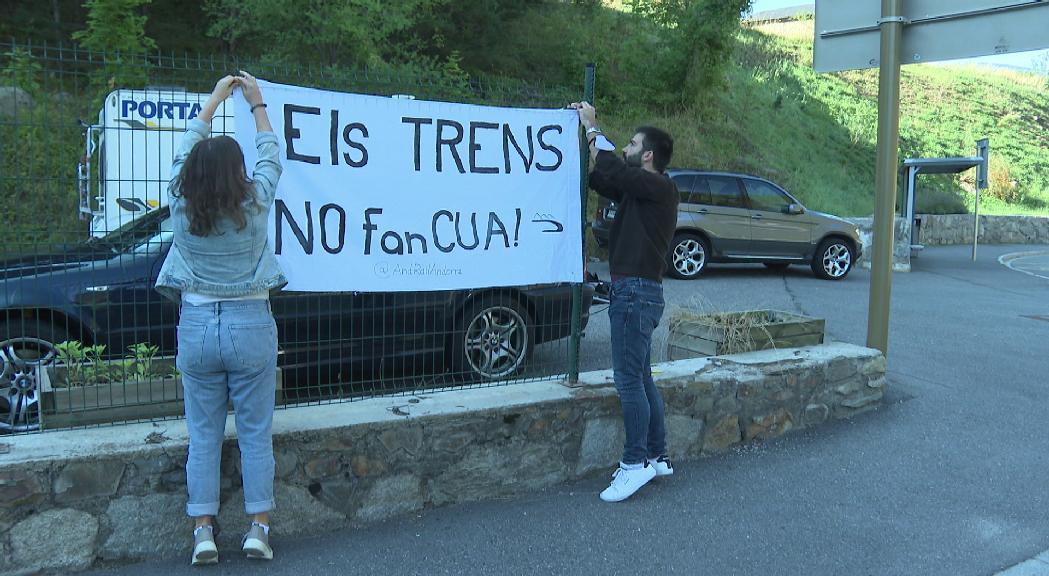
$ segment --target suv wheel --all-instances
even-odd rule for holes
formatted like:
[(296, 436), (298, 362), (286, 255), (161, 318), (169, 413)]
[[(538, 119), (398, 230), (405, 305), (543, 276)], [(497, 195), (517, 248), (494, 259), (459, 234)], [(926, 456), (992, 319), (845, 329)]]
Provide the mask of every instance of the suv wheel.
[(848, 275), (854, 263), (854, 257), (852, 248), (846, 241), (839, 238), (829, 238), (820, 243), (811, 263), (812, 270), (817, 277), (829, 280), (842, 280)]
[(707, 262), (709, 251), (709, 244), (703, 237), (693, 234), (683, 233), (675, 235), (667, 256), (668, 273), (671, 277), (681, 279), (692, 279), (698, 277), (704, 270)]

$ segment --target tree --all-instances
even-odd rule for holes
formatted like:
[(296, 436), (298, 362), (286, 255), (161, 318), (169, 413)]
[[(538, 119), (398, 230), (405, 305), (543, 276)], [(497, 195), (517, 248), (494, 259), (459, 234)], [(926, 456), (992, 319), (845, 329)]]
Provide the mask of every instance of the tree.
[(206, 34), (223, 42), (225, 50), (228, 55), (237, 55), (237, 51), (240, 41), (251, 34), (256, 26), (261, 25), (254, 16), (255, 0), (205, 0), (203, 8), (210, 22)]
[(99, 97), (103, 97), (107, 91), (117, 88), (140, 87), (148, 83), (148, 63), (141, 56), (149, 50), (156, 49), (156, 43), (144, 33), (147, 16), (141, 13), (142, 7), (149, 4), (152, 0), (87, 0), (84, 6), (88, 9), (87, 28), (73, 34), (72, 38), (86, 48), (105, 53), (105, 66), (92, 78)]
[(141, 7), (150, 4), (151, 0), (87, 0), (84, 6), (88, 9), (87, 28), (74, 33), (72, 37), (84, 47), (89, 49), (108, 52), (122, 52), (132, 54), (139, 54), (156, 48), (155, 42), (145, 34), (145, 24), (148, 18), (141, 13)]
[(740, 28), (741, 15), (750, 10), (752, 0), (705, 0), (692, 3), (683, 16), (679, 26), (680, 34), (678, 41), (682, 43), (688, 59), (683, 72), (684, 85), (690, 92), (689, 96), (708, 91), (720, 84), (726, 64), (730, 61), (735, 45), (735, 37)]
[(231, 53), (248, 44), (261, 47), (257, 54), (267, 60), (306, 63), (318, 63), (351, 67), (376, 66), (395, 61), (409, 61), (433, 40), (414, 34), (416, 27), (436, 17), (437, 12), (448, 4), (449, 0), (207, 0), (203, 8), (211, 20), (207, 34), (224, 42)]
[(661, 29), (662, 42), (658, 50), (649, 50), (658, 54), (653, 71), (661, 81), (663, 93), (682, 104), (694, 101), (697, 95), (713, 89), (721, 82), (725, 65), (730, 61), (742, 15), (750, 9), (753, 0), (630, 0), (631, 11), (657, 24)]

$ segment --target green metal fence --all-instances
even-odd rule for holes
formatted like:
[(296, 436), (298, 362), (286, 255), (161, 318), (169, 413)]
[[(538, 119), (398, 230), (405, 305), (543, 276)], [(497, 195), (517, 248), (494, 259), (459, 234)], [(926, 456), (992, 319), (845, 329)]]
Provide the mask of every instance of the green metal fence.
[[(146, 148), (113, 151), (101, 145), (100, 110), (113, 90), (134, 89), (160, 100), (173, 94), (203, 102), (218, 77), (243, 69), (270, 81), (340, 91), (387, 96), (407, 93), (419, 99), (518, 107), (555, 108), (578, 99), (584, 90), (501, 79), (264, 63), (176, 54), (125, 55), (96, 53), (69, 46), (0, 43), (0, 369), (0, 434), (178, 416), (182, 413), (182, 387), (173, 360), (178, 309), (151, 288), (172, 238), (165, 208), (142, 202), (121, 207), (136, 214), (130, 222), (103, 235), (90, 224), (100, 198), (116, 187), (165, 185), (170, 158), (148, 152), (148, 145), (172, 147), (181, 134), (167, 133), (168, 140), (144, 140)], [(384, 394), (411, 394), (448, 388), (496, 385), (550, 377), (577, 377), (579, 337), (586, 324), (593, 289), (586, 283), (454, 291), (377, 293), (280, 293), (271, 299), (280, 339), (278, 404), (283, 405), (345, 401)], [(216, 116), (216, 130), (233, 129), (230, 115)], [(586, 74), (585, 95), (592, 100), (593, 68)], [(582, 218), (586, 217), (585, 170), (581, 177)], [(141, 129), (129, 124), (119, 130)]]

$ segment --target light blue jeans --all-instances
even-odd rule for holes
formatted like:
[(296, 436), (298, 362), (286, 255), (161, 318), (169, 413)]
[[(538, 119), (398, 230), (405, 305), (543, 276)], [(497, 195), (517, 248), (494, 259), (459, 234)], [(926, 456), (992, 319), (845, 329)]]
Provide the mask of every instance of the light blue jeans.
[(176, 364), (182, 376), (185, 400), (185, 411), (190, 438), (189, 453), (186, 467), (189, 498), (187, 508), (188, 516), (216, 516), (219, 508), (220, 464), (228, 402), (232, 400), (240, 451), (245, 510), (249, 514), (267, 512), (273, 508), (274, 462), (271, 431), (275, 399), (277, 342), (276, 326), (267, 300), (223, 301), (199, 306), (182, 305), (178, 327)]

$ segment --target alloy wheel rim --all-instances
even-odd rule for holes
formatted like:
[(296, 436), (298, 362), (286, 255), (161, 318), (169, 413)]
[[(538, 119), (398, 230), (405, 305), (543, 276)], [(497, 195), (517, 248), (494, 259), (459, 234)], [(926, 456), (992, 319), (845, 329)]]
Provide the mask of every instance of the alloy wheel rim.
[(0, 431), (11, 432), (24, 432), (39, 429), (40, 401), (40, 374), (43, 369), (54, 362), (57, 356), (57, 351), (52, 343), (37, 338), (22, 337), (6, 340), (0, 344)]
[(705, 263), (705, 252), (701, 243), (694, 239), (687, 239), (677, 244), (674, 249), (673, 256), (673, 263), (675, 268), (682, 276), (693, 276), (699, 273), (702, 269)]
[(823, 269), (830, 277), (837, 278), (844, 276), (847, 272), (851, 264), (851, 254), (846, 246), (840, 243), (836, 243), (829, 246), (824, 253), (823, 258)]
[(484, 309), (473, 318), (465, 333), (464, 339), (466, 359), (472, 369), (485, 378), (499, 378), (513, 373), (524, 360), (528, 348), (527, 326), (519, 313), (511, 307), (497, 306)]

